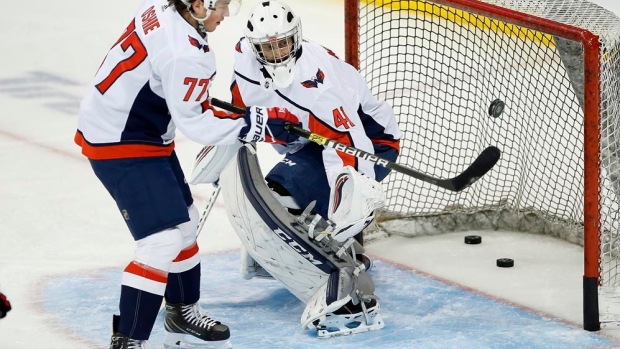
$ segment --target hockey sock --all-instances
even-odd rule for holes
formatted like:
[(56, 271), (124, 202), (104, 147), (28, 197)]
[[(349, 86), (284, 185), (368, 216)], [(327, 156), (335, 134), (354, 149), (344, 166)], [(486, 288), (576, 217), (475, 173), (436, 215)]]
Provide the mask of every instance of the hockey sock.
[(161, 305), (163, 296), (154, 294), (123, 285), (121, 289), (120, 304), (119, 303), (120, 313), (120, 320), (118, 326), (118, 332), (133, 339), (140, 340), (148, 340)]
[(198, 302), (200, 295), (200, 286), (201, 268), (200, 263), (188, 270), (180, 273), (169, 273), (165, 296), (167, 302), (171, 304), (177, 304), (181, 303), (186, 304), (192, 304)]

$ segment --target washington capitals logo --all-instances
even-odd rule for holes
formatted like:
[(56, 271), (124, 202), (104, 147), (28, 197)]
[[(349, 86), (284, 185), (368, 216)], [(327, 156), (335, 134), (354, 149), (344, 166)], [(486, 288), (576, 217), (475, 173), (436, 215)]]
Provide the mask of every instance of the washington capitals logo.
[(325, 74), (320, 70), (322, 69), (318, 69), (316, 76), (309, 80), (304, 81), (301, 83), (304, 87), (309, 88), (317, 88), (319, 83), (323, 84), (325, 76)]
[(210, 50), (209, 46), (205, 44), (206, 45), (201, 44), (199, 40), (188, 35), (188, 38), (191, 45), (205, 52), (205, 53), (210, 51)]

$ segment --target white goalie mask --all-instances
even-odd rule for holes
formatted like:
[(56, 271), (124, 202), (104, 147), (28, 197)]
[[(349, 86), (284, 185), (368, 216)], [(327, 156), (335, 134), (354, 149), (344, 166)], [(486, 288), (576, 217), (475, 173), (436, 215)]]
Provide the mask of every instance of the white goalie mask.
[(268, 72), (277, 88), (286, 88), (293, 82), (293, 69), (297, 58), (296, 55), (302, 43), (300, 18), (293, 13), (289, 6), (277, 1), (265, 1), (255, 7), (250, 15), (245, 31), (245, 36), (249, 42), (256, 57)]

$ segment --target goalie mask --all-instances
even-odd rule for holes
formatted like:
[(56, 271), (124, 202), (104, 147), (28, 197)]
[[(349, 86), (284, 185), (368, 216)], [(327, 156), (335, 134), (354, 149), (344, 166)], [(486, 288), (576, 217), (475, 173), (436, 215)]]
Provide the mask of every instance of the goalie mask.
[(258, 5), (251, 13), (245, 29), (245, 36), (249, 42), (256, 57), (270, 75), (277, 88), (286, 88), (293, 82), (293, 69), (297, 58), (296, 54), (301, 46), (301, 22), (299, 17), (295, 15), (288, 6), (277, 1), (268, 1)]

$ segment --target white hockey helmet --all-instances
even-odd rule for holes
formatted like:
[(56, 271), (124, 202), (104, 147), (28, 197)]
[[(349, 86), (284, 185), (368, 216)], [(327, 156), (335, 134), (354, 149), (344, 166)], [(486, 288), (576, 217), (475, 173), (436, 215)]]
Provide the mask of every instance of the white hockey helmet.
[(297, 53), (301, 45), (302, 39), (300, 18), (292, 12), (289, 6), (278, 1), (265, 1), (256, 6), (251, 13), (245, 29), (245, 36), (251, 45), (256, 57), (268, 72), (277, 88), (286, 88), (293, 82), (293, 70), (297, 57)]
[(239, 11), (243, 0), (209, 0), (204, 2), (205, 6), (212, 11), (220, 9), (224, 12), (225, 16), (235, 16)]
[(199, 29), (203, 34), (205, 32), (204, 27), (204, 22), (212, 11), (220, 10), (225, 16), (235, 16), (239, 11), (241, 6), (242, 0), (202, 0), (207, 10), (206, 14), (204, 18), (200, 18), (196, 17), (191, 7), (193, 2), (199, 0), (180, 0), (186, 6), (189, 13), (191, 17), (197, 21), (198, 21)]
[[(242, 0), (203, 0), (204, 4), (206, 8), (210, 11), (221, 10), (225, 13), (225, 16), (235, 16), (239, 11), (241, 6)], [(196, 0), (181, 0), (188, 8), (191, 14), (191, 4)], [(207, 12), (208, 17), (209, 12)]]

